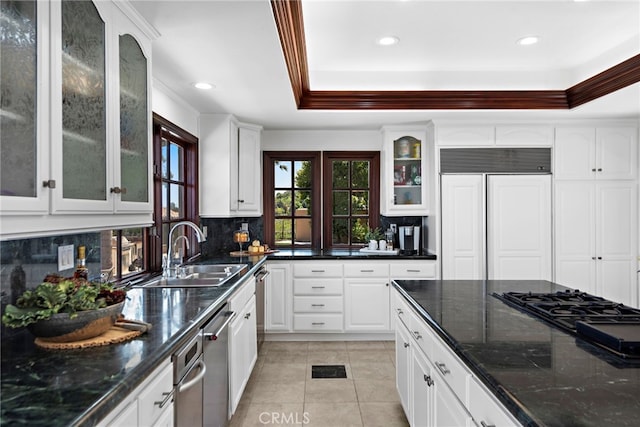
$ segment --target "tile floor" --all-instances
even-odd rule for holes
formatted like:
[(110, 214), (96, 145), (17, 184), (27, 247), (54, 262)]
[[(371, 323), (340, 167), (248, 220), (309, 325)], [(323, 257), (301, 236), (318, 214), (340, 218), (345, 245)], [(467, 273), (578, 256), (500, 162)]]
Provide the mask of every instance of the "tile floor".
[[(379, 426), (384, 427), (409, 426), (401, 407), (395, 385), (395, 361), (393, 341), (306, 342), (269, 342), (264, 343), (259, 353), (257, 362), (241, 401), (231, 421), (231, 427), (270, 426), (307, 426), (314, 427)], [(311, 365), (334, 365), (345, 364), (347, 379), (311, 379)]]

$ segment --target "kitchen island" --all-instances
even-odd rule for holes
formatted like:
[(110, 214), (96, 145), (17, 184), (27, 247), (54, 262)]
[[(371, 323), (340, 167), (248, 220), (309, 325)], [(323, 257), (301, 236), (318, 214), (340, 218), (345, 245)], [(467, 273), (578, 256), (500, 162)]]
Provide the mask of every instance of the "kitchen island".
[(517, 419), (524, 425), (567, 426), (636, 426), (640, 417), (640, 365), (631, 363), (507, 304), (493, 295), (508, 292), (552, 292), (568, 289), (547, 281), (513, 281), (399, 280), (394, 282), (394, 286), (421, 318), (503, 405)]
[(149, 376), (160, 363), (166, 360), (190, 338), (192, 331), (201, 327), (229, 298), (247, 275), (251, 275), (266, 261), (265, 257), (220, 258), (210, 262), (217, 263), (247, 263), (249, 269), (242, 277), (238, 276), (221, 287), (193, 288), (134, 288), (129, 290), (123, 312), (125, 318), (145, 321), (152, 324), (152, 329), (139, 337), (123, 343), (85, 349), (56, 351), (38, 348), (34, 343), (34, 337), (26, 330), (2, 342), (1, 361), (0, 425), (55, 426), (93, 426), (108, 414), (130, 393)]

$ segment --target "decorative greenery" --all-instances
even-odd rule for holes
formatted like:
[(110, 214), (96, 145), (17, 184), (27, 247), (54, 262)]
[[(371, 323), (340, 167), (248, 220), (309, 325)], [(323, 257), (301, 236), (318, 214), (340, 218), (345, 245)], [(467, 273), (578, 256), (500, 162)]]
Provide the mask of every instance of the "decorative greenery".
[(376, 241), (381, 239), (385, 236), (384, 235), (381, 229), (379, 227), (374, 229), (368, 229), (370, 230), (365, 233), (365, 239), (368, 241), (372, 240), (376, 240)]
[(14, 328), (26, 326), (37, 322), (41, 320), (45, 320), (58, 313), (69, 313), (71, 318), (76, 317), (78, 311), (94, 310), (124, 301), (127, 292), (120, 290), (114, 290), (112, 284), (106, 284), (90, 282), (82, 279), (63, 279), (56, 283), (48, 282), (43, 282), (34, 289), (25, 291), (17, 300), (15, 305), (8, 304), (1, 321), (7, 326)]

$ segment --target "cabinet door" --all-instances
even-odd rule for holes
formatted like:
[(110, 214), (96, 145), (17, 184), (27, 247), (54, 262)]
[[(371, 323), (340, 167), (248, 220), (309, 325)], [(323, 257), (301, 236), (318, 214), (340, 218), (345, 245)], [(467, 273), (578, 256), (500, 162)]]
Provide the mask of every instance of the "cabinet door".
[(136, 399), (130, 403), (122, 410), (116, 409), (120, 412), (115, 418), (106, 424), (107, 426), (112, 427), (129, 426), (133, 427), (138, 425), (138, 403)]
[(539, 146), (546, 146), (551, 147), (553, 144), (553, 127), (541, 125), (513, 125), (509, 126), (496, 126), (496, 145), (501, 146), (524, 146), (528, 147)]
[(555, 251), (556, 255), (555, 272), (555, 282), (570, 287), (591, 293), (596, 293), (595, 260), (596, 255), (595, 240), (596, 235), (595, 208), (595, 189), (593, 181), (557, 181), (555, 188)]
[(491, 146), (495, 144), (495, 128), (492, 126), (437, 126), (437, 137), (436, 141), (438, 145), (455, 146), (466, 146), (470, 147)]
[(20, 22), (20, 25), (3, 25), (4, 36), (0, 41), (0, 50), (2, 54), (2, 71), (0, 75), (0, 90), (2, 91), (3, 111), (0, 145), (0, 213), (28, 213), (39, 214), (48, 212), (49, 190), (42, 187), (42, 181), (50, 179), (49, 172), (48, 152), (50, 140), (48, 130), (49, 121), (46, 116), (48, 101), (48, 91), (36, 89), (43, 76), (49, 76), (48, 60), (49, 49), (45, 41), (45, 35), (48, 24), (49, 2), (23, 1), (21, 2), (1, 2), (1, 14), (10, 22)]
[(59, 37), (52, 37), (52, 106), (52, 155), (53, 174), (57, 187), (52, 193), (52, 212), (95, 212), (112, 213), (113, 203), (108, 191), (108, 185), (112, 180), (112, 163), (107, 142), (114, 139), (109, 125), (112, 112), (107, 107), (107, 99), (113, 82), (107, 78), (106, 46), (107, 34), (104, 16), (108, 16), (108, 4), (101, 2), (84, 2), (66, 1), (52, 4), (52, 23), (61, 25)]
[(488, 177), (487, 192), (487, 274), (489, 279), (550, 280), (552, 272), (551, 267), (551, 175), (521, 176), (495, 175)]
[(292, 291), (291, 266), (288, 264), (276, 264), (270, 263), (266, 266), (270, 273), (266, 278), (264, 286), (265, 304), (265, 332), (273, 331), (282, 332), (291, 330), (292, 314)]
[(485, 277), (484, 252), (484, 232), (485, 215), (484, 206), (484, 185), (481, 175), (442, 175), (441, 181), (442, 219), (442, 279), (480, 279)]
[(260, 151), (260, 131), (240, 126), (238, 133), (238, 152), (237, 173), (237, 211), (242, 212), (261, 213), (262, 209), (261, 196), (262, 188), (261, 183), (262, 173)]
[(241, 398), (256, 360), (257, 356), (255, 302), (255, 295), (249, 301), (238, 317), (231, 323), (230, 327), (229, 368), (230, 406), (231, 413), (234, 413)]
[(119, 155), (114, 156), (115, 169), (114, 174), (116, 178), (113, 188), (116, 211), (151, 211), (151, 135), (149, 102), (150, 98), (150, 64), (143, 46), (138, 41), (142, 39), (138, 34), (120, 33), (118, 40), (118, 53), (119, 71), (118, 75), (119, 101)]
[(412, 407), (410, 423), (413, 426), (421, 426), (425, 427), (433, 425), (433, 395), (433, 382), (431, 366), (426, 356), (414, 346), (412, 353), (412, 379), (411, 383), (412, 391)]
[(596, 161), (597, 179), (614, 179), (618, 180), (631, 179), (635, 179), (637, 175), (637, 142), (636, 138), (637, 132), (637, 128), (627, 127), (612, 127), (610, 128), (598, 128), (596, 131)]
[(395, 349), (396, 371), (396, 387), (399, 395), (400, 401), (407, 419), (411, 421), (410, 401), (410, 380), (411, 358), (411, 340), (406, 329), (401, 322), (397, 322), (395, 333)]
[(434, 385), (432, 386), (434, 395), (434, 408), (433, 406), (434, 419), (433, 426), (456, 426), (461, 427), (474, 425), (472, 419), (465, 407), (448, 387), (445, 382), (439, 374), (434, 374)]
[(597, 271), (599, 288), (597, 294), (609, 299), (634, 306), (638, 305), (637, 294), (636, 273), (637, 267), (635, 256), (637, 252), (637, 229), (638, 225), (637, 206), (637, 190), (635, 182), (623, 181), (599, 182), (596, 186), (596, 218), (597, 228), (596, 241)]
[(595, 129), (590, 127), (571, 127), (565, 128), (556, 128), (554, 155), (554, 174), (556, 179), (593, 179), (596, 168)]
[(350, 331), (375, 331), (384, 332), (389, 331), (389, 316), (390, 296), (388, 279), (372, 279), (345, 279), (345, 330)]

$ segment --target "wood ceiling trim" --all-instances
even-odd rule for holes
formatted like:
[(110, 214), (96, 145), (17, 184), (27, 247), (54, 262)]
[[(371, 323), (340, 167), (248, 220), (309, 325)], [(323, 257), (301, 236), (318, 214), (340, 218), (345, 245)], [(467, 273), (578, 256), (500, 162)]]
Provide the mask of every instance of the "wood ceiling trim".
[(448, 91), (444, 90), (408, 91), (314, 91), (310, 90), (301, 0), (271, 0), (272, 7), (296, 103), (298, 109), (329, 110), (456, 110), (479, 109), (570, 109), (609, 94), (640, 81), (640, 55), (635, 56), (565, 90), (511, 90), (507, 91), (469, 90)]

